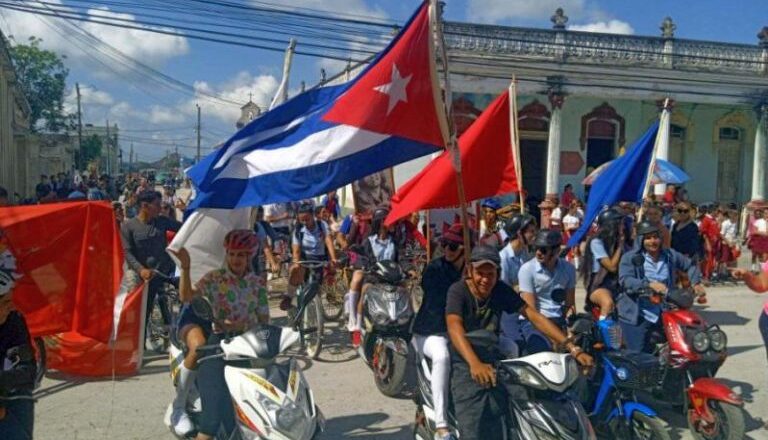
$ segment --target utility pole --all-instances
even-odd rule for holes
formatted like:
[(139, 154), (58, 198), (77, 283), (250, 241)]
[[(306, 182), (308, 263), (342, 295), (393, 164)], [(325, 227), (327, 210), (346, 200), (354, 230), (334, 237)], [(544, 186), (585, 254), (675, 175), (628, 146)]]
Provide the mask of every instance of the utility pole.
[(128, 173), (131, 173), (133, 169), (133, 162), (134, 156), (133, 141), (131, 144), (129, 156), (129, 164)]
[(110, 146), (109, 144), (111, 143), (110, 130), (109, 120), (107, 118), (106, 123), (106, 140), (105, 144), (106, 148), (106, 164), (105, 168), (106, 174), (111, 175), (110, 168)]
[(197, 150), (196, 163), (199, 163), (201, 158), (201, 109), (199, 105), (200, 104), (196, 104), (197, 110), (197, 124), (196, 128), (197, 136)]
[(80, 92), (79, 83), (76, 83), (77, 108), (78, 126), (78, 138), (77, 161), (76, 168), (81, 169), (82, 167), (82, 123), (81, 100), (81, 96)]

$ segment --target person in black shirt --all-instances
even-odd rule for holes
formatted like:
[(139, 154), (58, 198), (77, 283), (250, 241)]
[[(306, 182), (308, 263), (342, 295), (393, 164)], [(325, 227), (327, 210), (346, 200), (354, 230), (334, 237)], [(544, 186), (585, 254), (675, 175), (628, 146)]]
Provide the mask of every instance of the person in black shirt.
[[(531, 322), (533, 326), (559, 345), (566, 344), (566, 337), (558, 327), (548, 319), (526, 304), (510, 286), (498, 280), (499, 276), (500, 259), (497, 250), (493, 247), (481, 245), (472, 250), (468, 270), (468, 277), (453, 284), (448, 291), (445, 316), (449, 336), (452, 344), (452, 360), (451, 389), (454, 407), (462, 440), (488, 440), (504, 438), (502, 419), (508, 406), (506, 392), (502, 387), (497, 387), (496, 374), (492, 364), (499, 357), (495, 350), (471, 345), (465, 334), (477, 330), (487, 330), (498, 334), (501, 312), (519, 313)], [(587, 367), (593, 364), (592, 358), (568, 341), (567, 347), (578, 362)]]
[[(136, 217), (124, 221), (121, 227), (122, 241), (126, 262), (131, 269), (137, 272), (145, 282), (149, 282), (147, 298), (147, 318), (151, 312), (150, 308), (154, 301), (154, 297), (163, 285), (163, 279), (154, 276), (153, 268), (167, 275), (172, 275), (175, 270), (175, 265), (166, 251), (167, 243), (166, 232), (179, 230), (181, 226), (180, 222), (159, 215), (161, 208), (161, 194), (156, 191), (144, 191), (138, 197), (139, 212)], [(170, 312), (161, 307), (161, 311), (165, 323), (170, 326)], [(150, 260), (154, 260), (155, 267), (150, 267)]]
[(702, 240), (700, 235), (698, 226), (692, 221), (692, 209), (689, 203), (685, 202), (679, 202), (676, 207), (676, 215), (674, 216), (675, 222), (671, 232), (671, 248), (694, 261), (698, 261), (703, 252)]
[(427, 357), (432, 361), (431, 386), (435, 412), (436, 437), (442, 440), (451, 438), (447, 417), (450, 371), (450, 356), (448, 348), (449, 343), (445, 321), (446, 295), (450, 286), (461, 278), (464, 266), (463, 229), (460, 224), (455, 224), (441, 236), (441, 242), (444, 255), (431, 261), (423, 270), (421, 286), (424, 293), (422, 303), (414, 322), (412, 342), (418, 354)]
[[(13, 308), (12, 291), (18, 276), (14, 271), (15, 264), (10, 268), (7, 263), (11, 260), (5, 256), (0, 259), (0, 294), (0, 440), (25, 440), (33, 438), (34, 415), (34, 403), (31, 396), (35, 384), (36, 368), (29, 333), (24, 317)], [(14, 400), (3, 400), (7, 397), (14, 397)]]

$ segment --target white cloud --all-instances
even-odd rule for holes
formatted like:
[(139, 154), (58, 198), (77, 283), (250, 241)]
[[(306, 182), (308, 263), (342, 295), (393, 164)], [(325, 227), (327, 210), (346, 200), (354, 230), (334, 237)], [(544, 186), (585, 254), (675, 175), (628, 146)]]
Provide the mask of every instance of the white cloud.
[(194, 85), (197, 92), (213, 93), (227, 100), (243, 104), (238, 105), (215, 102), (207, 99), (190, 99), (178, 106), (178, 111), (190, 116), (196, 115), (196, 104), (201, 105), (201, 111), (207, 116), (213, 116), (219, 120), (233, 126), (241, 114), (240, 106), (248, 102), (249, 97), (252, 93), (252, 100), (264, 110), (268, 107), (279, 85), (279, 81), (275, 76), (263, 74), (259, 75), (254, 75), (246, 71), (242, 71), (233, 78), (218, 86), (214, 86), (204, 81), (197, 81)]
[[(87, 109), (90, 107), (100, 107), (111, 106), (114, 102), (113, 97), (107, 92), (85, 85), (80, 85), (81, 99), (81, 107)], [(66, 113), (75, 113), (77, 110), (77, 93), (75, 87), (72, 87), (70, 91), (64, 99), (64, 109)]]
[(369, 18), (387, 18), (388, 14), (384, 10), (379, 7), (369, 7), (364, 0), (282, 0), (281, 6), (288, 9), (309, 9), (339, 14), (363, 16)]
[(507, 20), (547, 20), (546, 24), (557, 8), (563, 8), (566, 15), (572, 18), (581, 17), (585, 12), (587, 0), (468, 0), (467, 11), (468, 20), (486, 23), (497, 23)]
[(164, 125), (162, 124), (172, 125), (179, 124), (185, 120), (185, 116), (174, 109), (156, 105), (151, 108), (149, 116), (149, 121), (153, 124)]
[(576, 31), (618, 34), (634, 34), (634, 29), (629, 23), (619, 20), (614, 20), (594, 22), (582, 25), (576, 25), (568, 26), (568, 30)]
[[(187, 54), (189, 50), (187, 38), (160, 34), (134, 29), (127, 29), (87, 22), (70, 22), (92, 34), (97, 38), (135, 59), (148, 64), (157, 65), (170, 58)], [(6, 34), (13, 36), (16, 42), (23, 43), (31, 36), (41, 38), (43, 47), (64, 55), (78, 62), (91, 61), (85, 50), (95, 54), (92, 47), (78, 48), (73, 39), (68, 39), (66, 33), (61, 34), (46, 23), (64, 22), (62, 18), (42, 17), (19, 11), (8, 10), (3, 12), (5, 20), (0, 21)], [(135, 15), (112, 12), (106, 8), (89, 9), (86, 15), (90, 17), (107, 18), (120, 18), (126, 20), (135, 21)], [(62, 5), (61, 0), (50, 0), (50, 3)], [(134, 26), (146, 28), (150, 28), (135, 22)], [(112, 62), (111, 66), (119, 68), (119, 64)], [(100, 70), (105, 67), (95, 64)]]

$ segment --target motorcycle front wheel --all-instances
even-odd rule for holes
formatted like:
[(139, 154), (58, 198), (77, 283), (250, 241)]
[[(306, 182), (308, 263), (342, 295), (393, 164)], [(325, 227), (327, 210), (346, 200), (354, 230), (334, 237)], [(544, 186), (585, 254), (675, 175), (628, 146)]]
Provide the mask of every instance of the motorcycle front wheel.
[(377, 387), (384, 396), (393, 397), (398, 396), (401, 392), (404, 386), (404, 380), (407, 364), (407, 357), (387, 347), (382, 347), (379, 352), (373, 365), (374, 378)]
[(738, 440), (744, 438), (745, 430), (745, 421), (744, 412), (741, 407), (721, 401), (709, 400), (708, 405), (714, 417), (715, 421), (712, 425), (705, 426), (700, 423), (696, 424), (691, 416), (693, 410), (689, 410), (688, 419), (689, 428), (693, 436), (697, 440)]
[(632, 439), (643, 440), (670, 440), (669, 433), (660, 418), (649, 416), (638, 411), (635, 411), (632, 415), (630, 430), (632, 434)]
[(315, 296), (309, 304), (305, 307), (302, 318), (302, 329), (305, 349), (308, 356), (313, 359), (317, 359), (322, 349), (324, 326), (322, 307), (319, 296)]

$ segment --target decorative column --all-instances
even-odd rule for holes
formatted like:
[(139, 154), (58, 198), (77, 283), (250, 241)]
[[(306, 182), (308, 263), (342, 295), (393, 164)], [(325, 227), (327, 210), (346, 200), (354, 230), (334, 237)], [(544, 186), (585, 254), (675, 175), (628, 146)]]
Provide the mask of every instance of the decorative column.
[(768, 75), (768, 26), (762, 28), (760, 32), (757, 34), (758, 38), (758, 46), (762, 48), (762, 52), (761, 57), (762, 64), (761, 73), (764, 75)]
[(547, 148), (547, 163), (545, 195), (545, 199), (540, 205), (541, 217), (540, 221), (543, 229), (549, 227), (552, 210), (559, 205), (559, 200), (558, 196), (559, 188), (560, 159), (561, 143), (561, 129), (562, 107), (564, 102), (565, 96), (560, 90), (560, 86), (554, 86), (550, 91), (548, 96), (551, 106), (551, 115), (549, 123), (548, 141)]
[[(655, 156), (657, 159), (668, 160), (670, 129), (670, 117), (665, 118), (660, 118), (662, 123), (659, 127), (659, 138)], [(662, 113), (666, 112), (671, 113), (674, 106), (674, 101), (670, 99), (656, 101)], [(662, 183), (654, 186), (654, 193), (658, 199), (662, 197), (666, 190), (666, 184)]]
[(662, 31), (662, 38), (664, 42), (663, 53), (663, 62), (667, 68), (673, 68), (674, 60), (673, 61), (674, 45), (674, 34), (676, 26), (670, 16), (665, 17), (660, 26), (660, 30)]
[(765, 165), (768, 158), (767, 154), (768, 144), (768, 103), (764, 103), (756, 108), (758, 123), (755, 136), (752, 178), (752, 185), (751, 200), (749, 203), (750, 208), (762, 207), (766, 205), (765, 189)]

